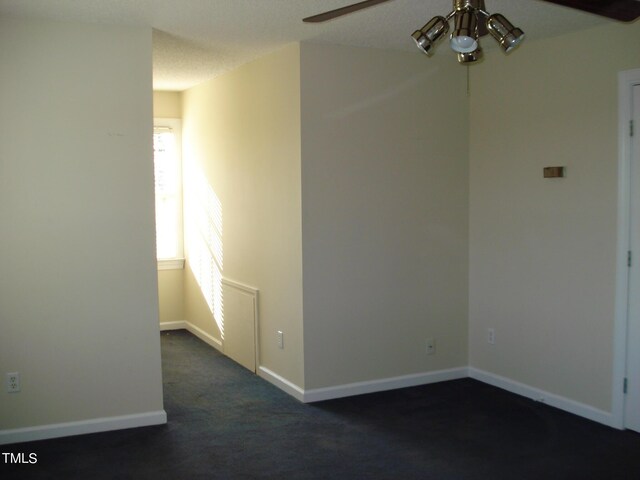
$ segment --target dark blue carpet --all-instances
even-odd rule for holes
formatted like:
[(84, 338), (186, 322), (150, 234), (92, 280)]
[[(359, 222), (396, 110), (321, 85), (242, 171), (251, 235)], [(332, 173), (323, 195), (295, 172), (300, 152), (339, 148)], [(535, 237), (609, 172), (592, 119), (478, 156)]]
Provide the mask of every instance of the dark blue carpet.
[(169, 419), (168, 425), (4, 446), (0, 447), (1, 452), (37, 453), (36, 465), (6, 465), (0, 457), (0, 479), (396, 479), (576, 479), (640, 479), (640, 435), (611, 429), (469, 379), (304, 405), (249, 372), (188, 333), (181, 331), (162, 333), (162, 346), (165, 406)]

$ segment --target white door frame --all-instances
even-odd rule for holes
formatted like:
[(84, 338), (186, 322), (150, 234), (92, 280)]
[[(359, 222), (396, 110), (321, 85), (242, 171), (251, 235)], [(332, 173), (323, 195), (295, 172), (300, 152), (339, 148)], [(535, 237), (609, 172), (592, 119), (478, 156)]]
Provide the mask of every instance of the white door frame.
[(632, 139), (629, 134), (629, 127), (632, 114), (632, 90), (634, 85), (640, 84), (640, 68), (621, 72), (618, 76), (618, 110), (619, 114), (618, 135), (618, 216), (616, 284), (616, 295), (615, 304), (612, 397), (612, 427), (623, 429), (625, 424), (624, 416), (625, 396), (623, 390), (626, 371), (627, 345), (626, 346), (628, 315), (628, 275), (627, 256), (630, 249), (630, 226), (631, 180), (630, 176)]

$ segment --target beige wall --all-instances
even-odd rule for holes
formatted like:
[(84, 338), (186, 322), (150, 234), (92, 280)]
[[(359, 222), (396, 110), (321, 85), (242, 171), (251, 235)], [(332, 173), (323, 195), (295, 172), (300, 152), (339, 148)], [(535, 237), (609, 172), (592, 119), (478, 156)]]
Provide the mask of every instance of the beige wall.
[[(611, 410), (612, 354), (615, 282), (617, 195), (617, 72), (640, 66), (640, 24), (611, 25), (537, 42), (525, 42), (520, 50), (507, 57), (489, 53), (484, 63), (471, 69), (470, 202), (470, 365), (607, 411)], [(543, 179), (542, 168), (557, 165), (568, 167), (566, 179)], [(486, 342), (486, 329), (492, 327), (496, 333), (495, 346)]]
[(0, 49), (0, 129), (5, 140), (0, 143), (0, 262), (3, 268), (0, 277), (0, 372), (20, 372), (23, 390), (16, 394), (0, 393), (0, 430), (156, 412), (163, 410), (154, 237), (153, 165), (152, 161), (151, 30), (65, 23), (32, 22), (4, 18), (0, 20), (0, 44), (11, 47)]
[[(159, 319), (161, 324), (166, 323), (183, 321), (186, 319), (184, 308), (184, 270), (158, 270), (158, 276), (159, 298)], [(182, 118), (181, 92), (153, 91), (153, 114), (154, 118)]]
[[(185, 215), (187, 268), (185, 282), (185, 312), (187, 320), (221, 341), (224, 333), (211, 312), (223, 306), (224, 299), (218, 299), (219, 275), (259, 289), (259, 364), (300, 386), (304, 384), (302, 361), (302, 298), (300, 156), (299, 46), (291, 45), (278, 52), (246, 65), (183, 93), (183, 154), (185, 173)], [(279, 329), (285, 333), (285, 349), (277, 349), (276, 333)]]
[(153, 116), (157, 118), (182, 118), (182, 101), (181, 92), (157, 91), (153, 91)]
[(172, 322), (181, 322), (185, 320), (184, 295), (184, 269), (174, 269), (170, 270), (158, 270), (158, 277), (159, 313), (159, 320), (160, 324), (164, 324)]
[[(448, 57), (427, 59), (425, 55), (326, 45), (303, 44), (301, 52), (302, 156), (305, 388), (317, 388), (431, 371), (467, 365), (467, 315), (468, 101), (466, 95), (466, 72)], [(426, 338), (436, 337), (436, 355), (425, 355)]]

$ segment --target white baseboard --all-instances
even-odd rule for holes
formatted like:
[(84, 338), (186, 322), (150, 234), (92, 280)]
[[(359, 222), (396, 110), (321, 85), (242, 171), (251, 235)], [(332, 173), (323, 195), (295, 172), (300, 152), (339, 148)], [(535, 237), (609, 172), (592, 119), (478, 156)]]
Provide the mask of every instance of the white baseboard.
[(370, 381), (339, 385), (330, 387), (306, 390), (296, 385), (272, 371), (262, 366), (257, 369), (259, 376), (295, 398), (305, 403), (309, 403), (389, 390), (463, 378), (467, 378), (467, 368), (465, 367), (402, 376)]
[(183, 321), (174, 321), (172, 322), (163, 322), (159, 324), (160, 326), (160, 331), (169, 331), (174, 330), (187, 329), (187, 323), (189, 322)]
[(596, 422), (615, 428), (619, 428), (612, 413), (558, 395), (497, 375), (472, 367), (462, 367), (450, 369), (362, 382), (308, 390), (303, 389), (268, 369), (264, 367), (259, 367), (258, 372), (259, 376), (295, 398), (305, 403), (309, 403), (363, 394), (416, 386), (469, 377), (482, 382), (554, 407)]
[(467, 377), (467, 368), (465, 367), (451, 369), (420, 373), (382, 379), (340, 385), (329, 387), (305, 390), (303, 402), (308, 403), (351, 396), (422, 385), (444, 381), (465, 378)]
[[(463, 367), (355, 383), (339, 385), (329, 387), (305, 390), (267, 368), (260, 366), (257, 372), (259, 376), (300, 401), (307, 403), (415, 386), (469, 377), (482, 382), (554, 407), (582, 417), (617, 429), (621, 428), (613, 413), (601, 410), (586, 404), (521, 383), (474, 367)], [(222, 343), (199, 328), (188, 322), (172, 322), (161, 324), (161, 330), (186, 329), (222, 352)]]
[(305, 393), (303, 389), (283, 377), (268, 369), (260, 365), (257, 370), (257, 375), (300, 401), (304, 403), (304, 397)]
[(0, 430), (0, 445), (18, 443), (55, 438), (124, 429), (156, 425), (167, 423), (167, 416), (165, 410), (137, 414), (93, 419), (88, 420), (38, 426), (6, 430)]
[(211, 346), (223, 353), (223, 346), (222, 341), (214, 337), (195, 325), (187, 321), (175, 321), (173, 322), (166, 322), (160, 323), (160, 331), (167, 331), (185, 329)]
[(587, 419), (612, 427), (617, 428), (615, 420), (611, 412), (600, 410), (593, 407), (525, 384), (488, 372), (473, 367), (469, 367), (469, 377), (516, 394), (541, 402)]

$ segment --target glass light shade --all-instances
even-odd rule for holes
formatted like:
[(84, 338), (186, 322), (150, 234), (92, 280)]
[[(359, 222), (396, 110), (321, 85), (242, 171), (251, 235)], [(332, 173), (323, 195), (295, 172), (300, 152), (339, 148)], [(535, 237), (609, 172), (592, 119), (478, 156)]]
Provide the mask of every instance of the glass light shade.
[(450, 45), (453, 50), (460, 53), (469, 53), (474, 51), (478, 48), (477, 33), (477, 17), (474, 11), (470, 10), (463, 10), (465, 11), (460, 11), (455, 14), (455, 28), (450, 37)]
[(435, 44), (442, 36), (448, 32), (449, 28), (448, 21), (443, 17), (437, 16), (433, 18), (419, 30), (415, 31), (412, 36), (416, 44), (425, 54), (430, 55), (432, 54), (432, 50)]
[(470, 52), (474, 51), (477, 47), (477, 41), (471, 37), (467, 36), (458, 36), (451, 38), (451, 46), (454, 51), (461, 53), (466, 52)]
[(514, 27), (502, 14), (492, 14), (487, 20), (487, 28), (489, 32), (497, 41), (506, 53), (508, 53), (520, 44), (524, 38), (524, 33), (521, 29)]

